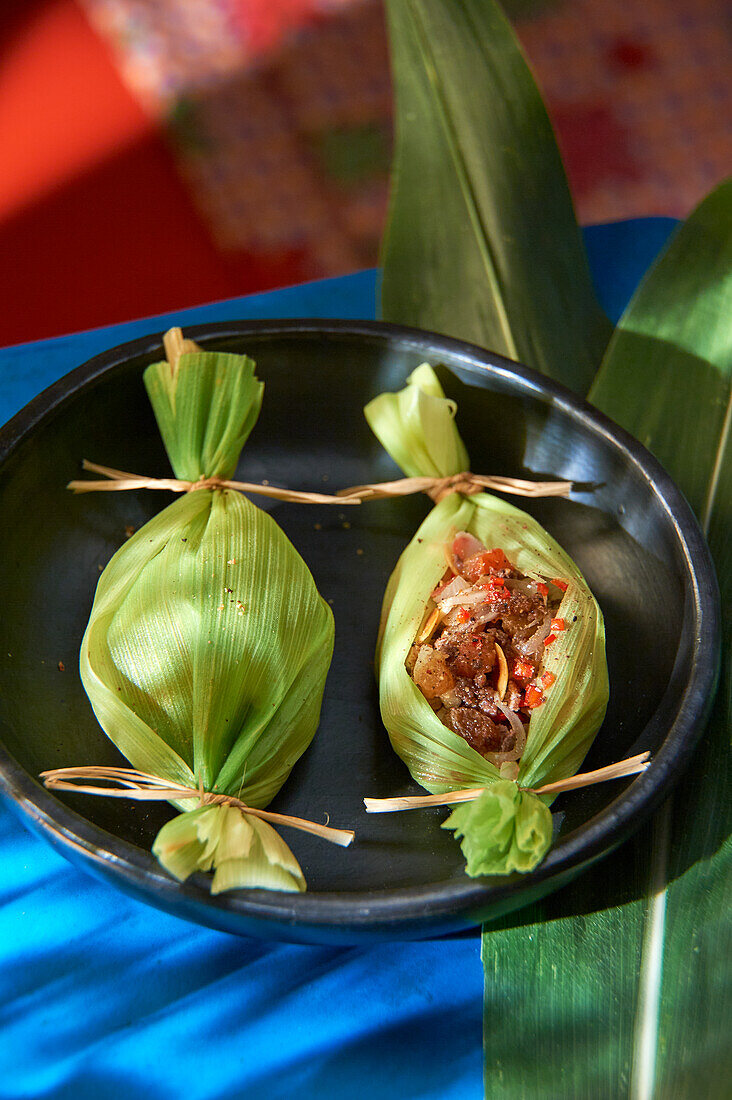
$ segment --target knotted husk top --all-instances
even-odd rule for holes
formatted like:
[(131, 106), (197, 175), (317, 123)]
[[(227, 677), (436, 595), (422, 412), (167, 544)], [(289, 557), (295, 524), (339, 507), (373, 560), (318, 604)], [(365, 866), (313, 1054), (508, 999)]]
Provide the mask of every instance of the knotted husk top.
[[(476, 801), (456, 809), (445, 824), (462, 836), (470, 874), (492, 874), (531, 870), (543, 856), (551, 843), (552, 821), (547, 807), (552, 797), (539, 797), (524, 790), (573, 775), (578, 770), (603, 719), (609, 695), (603, 615), (579, 569), (552, 536), (527, 513), (486, 492), (467, 496), (455, 491), (436, 503), (402, 554), (389, 581), (383, 603), (376, 659), (382, 718), (394, 748), (419, 783), (433, 794), (483, 786), (487, 792)], [(546, 581), (560, 578), (568, 584), (557, 613), (569, 626), (547, 650), (542, 668), (557, 677), (543, 704), (532, 711), (525, 748), (515, 783), (502, 777), (497, 767), (441, 722), (407, 672), (405, 661), (420, 627), (431, 594), (445, 572), (445, 546), (459, 530), (469, 531), (489, 548), (501, 548), (515, 567), (529, 577)], [(405, 388), (397, 394), (381, 394), (366, 407), (365, 415), (376, 436), (408, 476), (449, 476), (469, 468), (468, 457), (454, 422), (456, 405), (446, 398), (435, 372), (425, 363), (411, 374)]]
[[(186, 787), (234, 796), (252, 807), (264, 807), (273, 798), (315, 733), (335, 635), (331, 610), (319, 594), (308, 567), (274, 520), (238, 492), (202, 488), (184, 495), (143, 526), (118, 550), (100, 577), (80, 656), (81, 678), (101, 727), (136, 769)], [(189, 341), (168, 342), (168, 359), (146, 368), (144, 380), (175, 475), (188, 481), (232, 477), (242, 448), (258, 417), (263, 389), (247, 356), (202, 352)], [(288, 847), (271, 826), (231, 805), (196, 805), (180, 800), (181, 815), (164, 826), (152, 847), (162, 864), (181, 879), (198, 870), (214, 869), (213, 892), (243, 886), (304, 890), (304, 876)]]

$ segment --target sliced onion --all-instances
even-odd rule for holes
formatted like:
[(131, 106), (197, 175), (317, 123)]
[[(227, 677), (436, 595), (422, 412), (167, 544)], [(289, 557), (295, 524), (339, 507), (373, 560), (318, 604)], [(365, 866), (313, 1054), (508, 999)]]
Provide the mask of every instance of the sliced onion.
[(484, 757), (498, 767), (505, 762), (518, 761), (520, 758), (521, 752), (515, 746), (514, 749), (503, 753), (499, 752), (493, 753), (486, 753)]
[(521, 742), (521, 748), (525, 747), (526, 737), (526, 731), (517, 713), (509, 708), (496, 697), (494, 700), (496, 705), (501, 711), (507, 719), (513, 731), (516, 736), (517, 742)]
[(457, 576), (444, 586), (439, 595), (439, 602), (469, 588), (469, 583), (459, 576)]
[(494, 764), (520, 759), (526, 744), (526, 731), (517, 714), (505, 705), (496, 697), (494, 702), (507, 719), (515, 735), (516, 739), (513, 749), (502, 753), (492, 753), (489, 757)]
[(486, 590), (480, 587), (470, 587), (466, 585), (466, 587), (454, 595), (451, 595), (446, 598), (440, 598), (438, 605), (442, 613), (445, 614), (454, 607), (461, 606), (476, 606), (482, 603), (486, 602)]
[(523, 657), (532, 657), (536, 656), (542, 652), (544, 640), (550, 632), (551, 615), (549, 612), (526, 639), (519, 639), (518, 633), (514, 636), (513, 643), (514, 649)]

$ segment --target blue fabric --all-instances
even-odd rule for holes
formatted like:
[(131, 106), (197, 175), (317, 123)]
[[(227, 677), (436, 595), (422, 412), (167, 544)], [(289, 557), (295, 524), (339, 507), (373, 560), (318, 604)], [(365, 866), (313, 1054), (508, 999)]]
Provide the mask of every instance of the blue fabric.
[(265, 1100), (360, 1098), (379, 1094), (387, 1100), (410, 1097), (468, 1100), (481, 1096), (481, 1027), (482, 979), (478, 936), (450, 941), (386, 945), (364, 949), (274, 945), (205, 930), (138, 904), (71, 867), (60, 855), (24, 831), (6, 812), (0, 819), (0, 844), (4, 871), (0, 879), (0, 1096), (95, 1100), (124, 1096), (200, 1100), (257, 1096)]
[[(394, 943), (365, 948), (301, 947), (245, 940), (193, 926), (132, 900), (74, 868), (0, 806), (0, 1099), (111, 1100), (120, 1096), (200, 1100), (249, 1098), (315, 1100), (408, 1097), (412, 1100), (473, 1100), (482, 1097), (482, 974), (478, 934), (419, 943)], [(7, 419), (41, 389), (101, 349), (171, 325), (240, 318), (295, 316), (374, 317), (375, 271), (221, 303), (0, 351), (0, 423)], [(674, 223), (653, 219), (589, 229), (585, 238), (602, 302), (614, 319)], [(529, 1053), (529, 1035), (520, 1040)]]
[(600, 302), (611, 320), (616, 323), (638, 283), (655, 257), (665, 244), (677, 223), (673, 218), (653, 218), (635, 219), (589, 227), (584, 230), (584, 239)]

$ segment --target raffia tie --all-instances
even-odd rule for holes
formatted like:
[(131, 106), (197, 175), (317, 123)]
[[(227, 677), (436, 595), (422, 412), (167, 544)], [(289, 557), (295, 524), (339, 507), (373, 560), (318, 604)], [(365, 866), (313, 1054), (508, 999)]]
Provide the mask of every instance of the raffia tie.
[[(201, 806), (227, 804), (239, 808), (241, 812), (275, 824), (289, 826), (317, 836), (344, 847), (351, 845), (356, 834), (351, 830), (335, 829), (309, 820), (250, 807), (236, 797), (179, 784), (138, 770), (93, 765), (49, 770), (40, 774), (47, 789), (145, 801), (163, 801), (197, 799)], [(554, 794), (644, 772), (650, 765), (650, 752), (646, 752), (602, 768), (538, 787), (521, 789), (537, 795)], [(462, 803), (477, 800), (486, 788), (480, 787), (433, 795), (399, 796), (383, 799), (363, 798), (366, 813), (392, 812)], [(82, 784), (77, 780), (92, 779), (100, 783), (116, 784), (116, 787)]]
[[(576, 774), (566, 779), (534, 788), (519, 788), (536, 795), (555, 794), (644, 772), (650, 766), (650, 753), (647, 751), (635, 756), (590, 772)], [(484, 793), (485, 787), (453, 791), (443, 794), (407, 796), (398, 796), (384, 799), (364, 798), (366, 812), (371, 813), (392, 812), (438, 806), (442, 806), (474, 801)]]
[(428, 490), (428, 494), (435, 503), (439, 503), (443, 498), (454, 493), (459, 493), (467, 496), (477, 494), (485, 488), (470, 472), (463, 472), (446, 479), (443, 484)]
[(147, 488), (182, 493), (200, 490), (227, 489), (259, 495), (288, 502), (339, 505), (356, 505), (368, 500), (391, 498), (424, 492), (436, 503), (451, 493), (460, 493), (466, 496), (489, 490), (525, 497), (568, 496), (572, 488), (571, 481), (537, 481), (494, 475), (477, 475), (467, 471), (443, 478), (417, 477), (400, 479), (389, 482), (370, 483), (341, 490), (335, 495), (293, 490), (262, 484), (214, 478), (202, 479), (194, 482), (171, 478), (156, 478), (139, 475), (96, 464), (85, 459), (82, 463), (84, 470), (102, 475), (105, 480), (72, 480), (66, 487), (76, 493), (103, 491), (121, 491)]
[[(237, 807), (243, 812), (275, 824), (291, 826), (345, 847), (350, 845), (355, 835), (354, 831), (337, 829), (304, 819), (251, 807), (233, 796), (184, 785), (133, 769), (91, 765), (48, 770), (40, 774), (48, 789), (146, 801), (161, 801), (197, 799), (201, 806), (227, 804)], [(535, 788), (520, 788), (535, 795), (554, 794), (642, 773), (650, 766), (650, 752), (645, 752), (607, 766)], [(399, 796), (383, 799), (363, 798), (367, 813), (389, 812), (455, 804), (476, 800), (486, 788), (480, 787), (433, 795)], [(79, 782), (86, 779), (117, 786), (86, 785)]]
[[(91, 765), (48, 770), (40, 774), (47, 789), (145, 801), (161, 801), (197, 799), (201, 806), (230, 805), (238, 808), (241, 812), (278, 825), (286, 825), (317, 836), (343, 847), (349, 846), (356, 835), (352, 830), (337, 829), (301, 818), (250, 807), (238, 798), (226, 794), (198, 789), (133, 769)], [(115, 787), (84, 784), (77, 781), (86, 779), (95, 780), (99, 783), (116, 784)]]
[(450, 494), (459, 493), (469, 497), (487, 489), (512, 495), (527, 497), (568, 496), (573, 486), (572, 481), (538, 481), (495, 475), (477, 475), (467, 470), (457, 474), (442, 478), (424, 477), (403, 478), (395, 481), (366, 484), (339, 491), (338, 498), (350, 502), (353, 498), (362, 501), (410, 495), (421, 492), (426, 493), (436, 504)]

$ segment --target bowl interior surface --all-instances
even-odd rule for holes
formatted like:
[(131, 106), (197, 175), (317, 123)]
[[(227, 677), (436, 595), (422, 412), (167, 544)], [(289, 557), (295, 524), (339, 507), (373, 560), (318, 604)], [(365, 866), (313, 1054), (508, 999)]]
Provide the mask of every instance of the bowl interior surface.
[[(288, 926), (407, 923), (416, 935), (434, 928), (429, 911), (445, 931), (529, 899), (533, 888), (527, 878), (469, 880), (454, 837), (440, 828), (445, 810), (367, 816), (362, 798), (420, 791), (392, 750), (380, 720), (372, 659), (383, 592), (396, 561), (430, 506), (425, 496), (374, 502), (356, 507), (297, 505), (257, 499), (276, 519), (305, 559), (336, 617), (336, 644), (318, 734), (270, 808), (357, 830), (357, 843), (345, 850), (289, 830), (287, 836), (308, 880), (309, 894), (296, 897), (251, 891), (211, 898), (204, 879), (181, 886), (166, 878), (149, 852), (154, 836), (173, 811), (170, 806), (44, 792), (33, 778), (43, 769), (80, 764), (125, 764), (98, 726), (79, 679), (78, 654), (100, 571), (127, 536), (171, 501), (172, 494), (148, 491), (73, 495), (64, 488), (86, 459), (137, 473), (169, 477), (169, 466), (141, 380), (143, 367), (161, 356), (160, 343), (148, 338), (99, 358), (61, 382), (33, 415), (20, 414), (0, 472), (0, 607), (0, 739), (18, 767), (9, 786), (61, 822), (54, 839), (64, 847), (63, 833), (85, 837), (81, 860), (114, 852), (91, 867), (156, 904), (233, 931), (252, 931), (253, 913)], [(458, 402), (457, 421), (476, 472), (572, 479), (578, 486), (571, 499), (515, 500), (547, 528), (579, 564), (605, 613), (611, 692), (608, 714), (582, 770), (606, 765), (645, 749), (659, 750), (685, 698), (701, 640), (694, 572), (677, 521), (642, 463), (588, 410), (525, 370), (516, 375), (505, 361), (454, 342), (377, 326), (329, 328), (274, 325), (205, 326), (190, 333), (211, 348), (247, 352), (266, 388), (261, 417), (242, 454), (237, 477), (320, 492), (400, 476), (364, 422), (363, 406), (380, 391), (400, 389), (410, 371), (425, 359), (437, 365), (447, 392)], [(631, 788), (629, 779), (575, 791), (554, 802), (556, 841), (539, 878), (547, 885), (615, 843), (612, 816)]]

